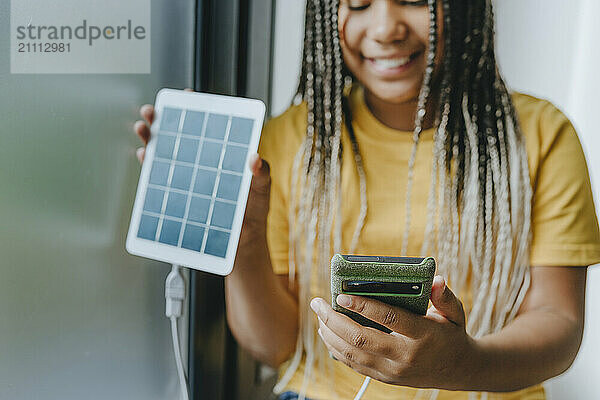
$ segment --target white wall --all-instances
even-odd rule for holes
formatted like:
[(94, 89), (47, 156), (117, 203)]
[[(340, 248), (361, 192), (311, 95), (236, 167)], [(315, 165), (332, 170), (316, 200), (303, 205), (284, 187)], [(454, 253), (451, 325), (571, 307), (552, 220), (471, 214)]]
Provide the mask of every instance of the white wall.
[(302, 52), (302, 44), (304, 28), (304, 21), (305, 1), (293, 0), (277, 0), (276, 5), (274, 51), (272, 95), (272, 115), (278, 115), (285, 111), (290, 104), (298, 83), (298, 78), (300, 71)]
[[(498, 55), (503, 72), (508, 82), (514, 89), (528, 92), (548, 99), (564, 111), (574, 124), (586, 153), (598, 212), (598, 201), (600, 197), (600, 158), (591, 156), (593, 151), (600, 149), (600, 138), (596, 121), (600, 106), (600, 78), (598, 66), (600, 62), (600, 49), (595, 38), (600, 37), (600, 27), (595, 19), (600, 13), (600, 3), (596, 0), (497, 0), (497, 19)], [(597, 384), (600, 374), (600, 347), (591, 340), (600, 337), (600, 293), (592, 289), (600, 286), (600, 267), (596, 266), (588, 272), (586, 323), (584, 338), (580, 352), (573, 366), (565, 374), (550, 381), (546, 385), (551, 399), (588, 399), (599, 398)]]
[[(573, 121), (588, 156), (588, 163), (596, 200), (600, 199), (600, 157), (595, 159), (590, 158), (592, 149), (600, 149), (600, 137), (597, 133), (596, 115), (600, 112), (600, 48), (594, 38), (600, 37), (600, 25), (594, 20), (600, 13), (600, 2), (596, 0), (496, 0), (497, 28), (497, 49), (500, 66), (509, 86), (519, 91), (523, 91), (552, 101)], [(548, 382), (547, 387), (550, 400), (598, 398), (595, 379), (600, 378), (600, 346), (593, 346), (592, 337), (600, 337), (600, 292), (591, 289), (600, 286), (600, 267), (592, 268), (588, 275), (586, 330), (582, 347), (573, 367), (565, 374)], [(304, 2), (296, 0), (277, 0), (273, 97), (273, 114), (277, 115), (285, 110), (290, 102), (296, 87), (300, 64), (303, 27)]]

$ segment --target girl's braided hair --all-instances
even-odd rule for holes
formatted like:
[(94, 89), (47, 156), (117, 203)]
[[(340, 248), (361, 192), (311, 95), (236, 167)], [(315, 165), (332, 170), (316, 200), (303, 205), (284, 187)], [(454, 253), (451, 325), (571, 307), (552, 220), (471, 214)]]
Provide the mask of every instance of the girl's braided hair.
[[(430, 17), (430, 25), (427, 65), (415, 115), (414, 143), (408, 167), (406, 222), (401, 252), (406, 255), (410, 230), (410, 202), (416, 153), (428, 102), (437, 100), (431, 182), (428, 205), (428, 217), (422, 249), (422, 255), (436, 255), (439, 273), (445, 275), (457, 293), (471, 292), (473, 302), (469, 310), (467, 331), (476, 338), (499, 330), (516, 315), (529, 286), (529, 255), (531, 200), (532, 196), (524, 141), (509, 92), (497, 68), (494, 50), (494, 21), (491, 0), (427, 0)], [(343, 63), (338, 26), (339, 0), (307, 0), (303, 60), (296, 100), (305, 102), (308, 108), (306, 137), (295, 158), (293, 165), (289, 214), (289, 280), (299, 280), (300, 328), (295, 356), (274, 391), (282, 390), (293, 375), (305, 352), (306, 358), (303, 392), (310, 381), (315, 362), (322, 369), (331, 364), (321, 341), (315, 341), (315, 318), (307, 311), (312, 295), (311, 284), (317, 284), (320, 293), (327, 294), (329, 287), (329, 260), (333, 252), (352, 253), (356, 247), (367, 213), (366, 179), (359, 147), (352, 126), (351, 112), (344, 90), (353, 80)], [(358, 222), (348, 249), (341, 249), (341, 137), (343, 123), (347, 129), (360, 182), (361, 206)], [(439, 90), (431, 91), (433, 75), (436, 65), (438, 1), (442, 4), (444, 27), (444, 49)]]

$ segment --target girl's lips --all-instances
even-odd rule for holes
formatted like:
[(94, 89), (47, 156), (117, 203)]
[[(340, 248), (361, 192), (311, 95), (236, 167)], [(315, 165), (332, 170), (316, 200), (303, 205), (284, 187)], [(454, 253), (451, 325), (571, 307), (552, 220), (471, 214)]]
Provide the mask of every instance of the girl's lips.
[(404, 74), (409, 70), (416, 64), (418, 59), (423, 53), (423, 50), (415, 53), (410, 56), (410, 61), (403, 65), (397, 67), (387, 68), (383, 67), (376, 62), (375, 59), (365, 58), (370, 69), (377, 75), (388, 78), (391, 77), (396, 77), (400, 76)]

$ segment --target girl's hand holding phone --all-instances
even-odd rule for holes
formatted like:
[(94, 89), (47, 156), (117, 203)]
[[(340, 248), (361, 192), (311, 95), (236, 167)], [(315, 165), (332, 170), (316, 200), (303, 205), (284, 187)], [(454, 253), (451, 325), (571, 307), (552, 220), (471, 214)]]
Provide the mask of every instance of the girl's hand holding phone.
[(454, 389), (453, 385), (469, 378), (469, 369), (476, 367), (474, 360), (476, 349), (476, 341), (465, 332), (465, 314), (462, 304), (447, 286), (443, 277), (436, 276), (433, 282), (431, 298), (432, 305), (424, 316), (362, 296), (339, 295), (336, 300), (338, 304), (386, 327), (392, 331), (389, 335), (377, 329), (362, 326), (347, 316), (336, 311), (322, 298), (312, 299), (311, 306), (319, 318), (319, 334), (330, 352), (337, 359), (362, 374), (386, 383), (398, 385), (424, 388), (431, 387)]

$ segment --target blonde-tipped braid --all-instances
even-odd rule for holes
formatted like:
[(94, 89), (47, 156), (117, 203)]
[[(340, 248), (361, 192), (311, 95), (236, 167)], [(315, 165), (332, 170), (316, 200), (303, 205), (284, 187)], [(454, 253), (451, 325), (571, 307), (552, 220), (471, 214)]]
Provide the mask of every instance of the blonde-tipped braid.
[[(476, 337), (498, 331), (515, 317), (529, 285), (529, 249), (532, 194), (524, 142), (510, 94), (498, 72), (494, 52), (494, 32), (491, 0), (428, 0), (430, 27), (427, 65), (415, 115), (414, 142), (408, 167), (405, 231), (398, 251), (405, 256), (410, 236), (410, 205), (416, 152), (428, 104), (436, 104), (431, 183), (427, 208), (427, 221), (421, 255), (436, 255), (440, 273), (447, 277), (454, 290), (462, 296), (470, 294), (473, 301), (467, 312), (467, 332)], [(352, 83), (352, 75), (343, 65), (338, 28), (338, 0), (307, 0), (302, 72), (296, 98), (307, 105), (307, 134), (293, 162), (290, 187), (289, 230), (289, 281), (299, 289), (299, 334), (295, 354), (274, 390), (281, 392), (306, 356), (301, 399), (314, 377), (315, 364), (319, 365), (319, 373), (332, 378), (332, 365), (321, 341), (316, 339), (315, 317), (308, 309), (314, 291), (328, 298), (329, 278), (329, 258), (333, 252), (354, 253), (367, 215), (366, 177), (359, 147), (352, 124), (352, 111), (343, 90)], [(355, 159), (344, 167), (356, 167), (359, 179), (361, 207), (350, 248), (342, 248), (341, 135), (344, 121)], [(444, 50), (440, 84), (434, 81), (438, 32), (437, 19), (438, 1), (442, 4), (444, 27)]]

